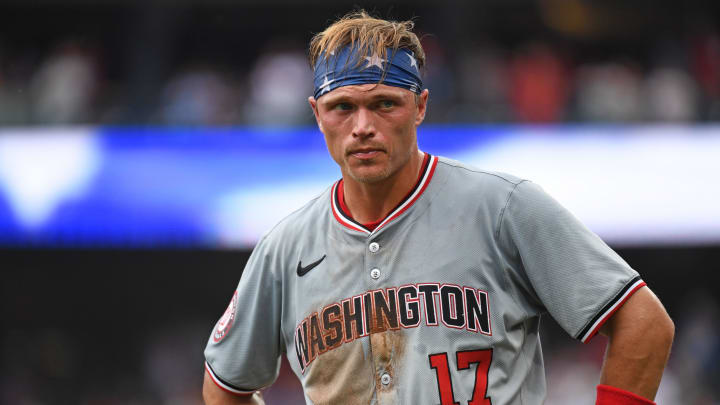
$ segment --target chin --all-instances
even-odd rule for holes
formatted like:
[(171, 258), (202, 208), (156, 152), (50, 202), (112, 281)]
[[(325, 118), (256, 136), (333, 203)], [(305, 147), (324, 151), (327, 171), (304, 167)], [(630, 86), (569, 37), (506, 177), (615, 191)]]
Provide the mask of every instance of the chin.
[(371, 184), (380, 182), (390, 177), (392, 173), (388, 167), (383, 168), (378, 168), (374, 170), (367, 170), (370, 168), (361, 168), (358, 170), (349, 170), (348, 173), (352, 179), (360, 183)]

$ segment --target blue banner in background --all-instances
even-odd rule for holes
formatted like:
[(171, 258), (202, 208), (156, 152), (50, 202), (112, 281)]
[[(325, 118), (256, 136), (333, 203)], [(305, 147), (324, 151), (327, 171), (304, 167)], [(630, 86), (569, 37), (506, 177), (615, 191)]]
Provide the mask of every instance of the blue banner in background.
[[(72, 128), (10, 128), (0, 130), (0, 245), (29, 247), (212, 248), (248, 248), (280, 219), (326, 189), (341, 175), (337, 166), (329, 156), (321, 133), (315, 128), (285, 129), (237, 128)], [(686, 190), (687, 202), (660, 187), (646, 187), (671, 163), (674, 171), (663, 176), (666, 182), (692, 173), (695, 177), (720, 172), (717, 156), (720, 151), (720, 132), (717, 127), (614, 127), (430, 126), (419, 129), (420, 149), (493, 170), (505, 171), (538, 181), (599, 233), (617, 243), (716, 243), (720, 241), (720, 211), (715, 203), (702, 207), (702, 201), (720, 201), (714, 191)], [(667, 212), (650, 208), (658, 198), (675, 205), (696, 201), (695, 218), (680, 217), (677, 222), (667, 221)]]
[[(322, 134), (315, 128), (287, 129), (237, 128), (180, 128), (113, 127), (109, 128), (51, 128), (6, 130), (0, 132), (0, 149), (5, 157), (0, 164), (0, 244), (7, 246), (198, 247), (234, 247), (252, 245), (262, 231), (257, 228), (273, 226), (269, 221), (285, 215), (322, 190), (340, 176), (337, 166), (328, 155)], [(426, 142), (444, 151), (462, 147), (476, 139), (467, 136), (467, 129), (458, 128), (450, 130), (427, 129)], [(297, 197), (289, 200), (276, 192), (289, 187)], [(268, 199), (283, 198), (266, 204), (252, 205), (265, 192)], [(239, 209), (250, 208), (259, 212), (237, 213)], [(267, 219), (248, 222), (245, 216)]]

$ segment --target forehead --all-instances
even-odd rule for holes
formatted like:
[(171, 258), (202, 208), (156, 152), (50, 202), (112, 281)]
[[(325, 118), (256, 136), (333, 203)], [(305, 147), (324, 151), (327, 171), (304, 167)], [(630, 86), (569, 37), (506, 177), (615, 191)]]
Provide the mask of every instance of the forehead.
[(402, 88), (383, 84), (362, 84), (358, 85), (352, 85), (344, 86), (334, 89), (323, 96), (317, 101), (327, 103), (342, 99), (351, 99), (355, 100), (372, 99), (383, 97), (411, 97), (414, 93)]

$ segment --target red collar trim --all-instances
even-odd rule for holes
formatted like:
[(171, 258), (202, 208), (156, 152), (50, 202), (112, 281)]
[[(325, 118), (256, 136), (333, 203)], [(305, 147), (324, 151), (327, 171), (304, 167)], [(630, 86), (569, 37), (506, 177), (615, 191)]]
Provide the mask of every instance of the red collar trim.
[(416, 184), (407, 195), (386, 218), (376, 222), (365, 224), (361, 224), (355, 221), (350, 214), (344, 201), (343, 180), (341, 179), (334, 184), (331, 191), (331, 207), (333, 214), (337, 221), (344, 226), (353, 230), (369, 234), (373, 233), (381, 228), (386, 224), (398, 217), (414, 204), (423, 193), (431, 180), (438, 162), (438, 158), (426, 153), (418, 179)]

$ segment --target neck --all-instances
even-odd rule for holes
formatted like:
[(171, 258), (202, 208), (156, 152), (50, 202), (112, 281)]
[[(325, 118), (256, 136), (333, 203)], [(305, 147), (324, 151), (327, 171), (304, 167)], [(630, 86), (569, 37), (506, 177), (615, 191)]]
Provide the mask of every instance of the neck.
[(371, 223), (385, 218), (401, 201), (410, 191), (416, 183), (423, 162), (424, 154), (418, 150), (401, 169), (386, 179), (375, 183), (362, 183), (354, 180), (349, 176), (343, 175), (344, 197), (345, 203), (353, 218), (360, 223)]

